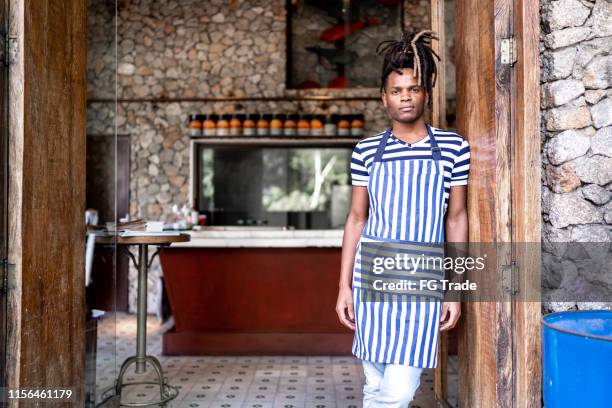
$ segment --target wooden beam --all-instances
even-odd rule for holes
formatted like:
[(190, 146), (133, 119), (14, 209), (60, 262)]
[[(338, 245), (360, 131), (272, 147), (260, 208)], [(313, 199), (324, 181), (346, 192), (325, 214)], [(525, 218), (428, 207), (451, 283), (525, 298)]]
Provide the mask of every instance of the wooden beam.
[(86, 2), (51, 0), (40, 2), (27, 2), (23, 0), (11, 0), (11, 32), (19, 41), (18, 61), (10, 69), (10, 124), (9, 225), (10, 231), (9, 258), (16, 266), (9, 293), (8, 368), (8, 386), (24, 388), (43, 387), (69, 387), (75, 389), (77, 406), (83, 401), (85, 323), (84, 272), (85, 149), (86, 65)]
[[(23, 158), (24, 140), (23, 136), (24, 116), (24, 97), (23, 93), (24, 75), (23, 52), (16, 54), (16, 61), (9, 66), (9, 95), (8, 99), (9, 111), (8, 129), (9, 133), (8, 188), (10, 192), (8, 199), (8, 256), (9, 262), (15, 265), (8, 277), (7, 308), (7, 325), (6, 384), (7, 388), (21, 388), (20, 378), (21, 322), (22, 306), (21, 281), (22, 269), (21, 262), (23, 249), (22, 245), (23, 227), (21, 222), (23, 210), (23, 191), (22, 176), (24, 163)], [(23, 50), (24, 27), (23, 0), (9, 1), (9, 36), (17, 39), (18, 49)]]
[[(459, 132), (467, 136), (472, 148), (472, 159), (468, 200), (470, 219), (470, 241), (485, 242), (514, 243), (514, 248), (506, 244), (498, 254), (493, 278), (499, 277), (500, 267), (514, 259), (519, 265), (518, 285), (522, 293), (512, 302), (467, 303), (461, 326), (460, 355), (460, 406), (479, 407), (539, 407), (541, 382), (540, 359), (540, 303), (522, 301), (536, 298), (540, 285), (538, 244), (541, 238), (539, 100), (539, 66), (534, 62), (539, 60), (539, 3), (525, 0), (459, 0), (457, 4), (457, 103)], [(514, 67), (500, 63), (501, 39), (513, 36), (517, 39), (518, 61)]]
[(446, 70), (445, 45), (445, 24), (444, 19), (445, 15), (444, 0), (431, 0), (431, 29), (437, 33), (438, 41), (432, 41), (432, 49), (442, 59), (438, 62), (437, 69), (438, 75), (436, 85), (433, 90), (433, 101), (432, 124), (437, 127), (446, 128), (446, 97), (445, 74)]
[[(431, 117), (431, 121), (434, 127), (445, 128), (447, 124), (446, 119), (446, 85), (445, 30), (445, 15), (444, 0), (431, 0), (431, 30), (437, 33), (438, 41), (432, 41), (432, 49), (441, 58), (436, 67), (438, 75), (431, 97), (433, 98)], [(448, 396), (448, 333), (440, 333), (440, 340), (438, 346), (438, 363), (435, 370), (434, 381), (434, 390), (437, 401), (446, 401)]]
[(541, 260), (539, 246), (541, 239), (541, 196), (540, 93), (539, 43), (540, 37), (539, 0), (515, 0), (514, 5), (514, 33), (517, 43), (518, 58), (514, 69), (513, 104), (512, 173), (512, 240), (517, 243), (515, 256), (518, 266), (518, 285), (521, 290), (520, 301), (515, 303), (513, 312), (515, 328), (514, 338), (515, 348), (515, 399), (517, 408), (541, 407), (541, 333), (540, 329), (541, 305), (537, 300), (541, 289), (540, 268)]
[[(8, 256), (8, 221), (7, 217), (8, 205), (7, 197), (8, 193), (8, 112), (7, 99), (8, 71), (3, 63), (0, 67), (0, 259), (5, 260)], [(0, 344), (6, 344), (6, 332), (5, 328), (7, 323), (6, 308), (7, 297), (3, 294), (0, 297), (0, 340)], [(5, 0), (0, 0), (0, 32), (4, 33), (8, 31), (8, 2)], [(6, 367), (5, 354), (4, 349), (0, 353), (0, 387), (4, 387), (6, 379)], [(0, 274), (1, 282), (4, 282), (4, 268), (0, 268)]]
[[(495, 116), (487, 107), (494, 104), (494, 99), (480, 90), (479, 83), (494, 81), (494, 65), (482, 55), (482, 44), (492, 48), (492, 16), (481, 23), (478, 2), (474, 0), (457, 0), (456, 38), (457, 131), (469, 140), (471, 147), (471, 161), (470, 180), (468, 190), (469, 241), (493, 241), (497, 216), (494, 201), (496, 191), (495, 170), (495, 145), (494, 128)], [(486, 347), (482, 339), (493, 340), (494, 321), (487, 317), (492, 316), (491, 304), (464, 303), (459, 328), (459, 403), (460, 407), (484, 407), (487, 399), (493, 404), (496, 396), (495, 387), (497, 376), (495, 370), (495, 357), (492, 347)], [(492, 2), (487, 2), (481, 6), (492, 15)]]
[[(494, 63), (494, 82), (488, 84), (494, 89), (494, 97), (495, 119), (493, 123), (495, 127), (496, 175), (497, 192), (496, 203), (497, 224), (495, 230), (495, 243), (512, 243), (511, 225), (512, 221), (512, 181), (511, 174), (512, 158), (511, 151), (512, 129), (512, 66), (501, 62), (502, 40), (511, 36), (512, 24), (513, 0), (493, 0), (493, 24), (492, 38), (495, 44), (489, 56)], [(495, 403), (498, 408), (513, 407), (515, 381), (513, 359), (514, 355), (513, 320), (513, 304), (509, 296), (507, 301), (499, 301), (489, 306), (495, 307), (495, 324), (493, 340), (489, 346), (496, 358), (496, 364), (492, 369), (496, 371), (496, 384)], [(490, 277), (501, 284), (502, 269), (511, 264), (513, 255), (510, 244), (499, 246), (496, 256), (496, 272)], [(483, 407), (491, 405), (491, 401), (484, 401)]]
[[(458, 0), (456, 30), (457, 98), (457, 127), (459, 132), (469, 140), (471, 147), (471, 159), (470, 182), (468, 190), (469, 237), (471, 242), (511, 242), (511, 203), (510, 154), (511, 120), (511, 98), (510, 67), (501, 65), (499, 55), (501, 39), (509, 35), (512, 0)], [(508, 302), (465, 302), (463, 308), (459, 346), (460, 379), (459, 406), (474, 408), (495, 406), (507, 407), (512, 405), (512, 304)], [(511, 252), (497, 253), (497, 262), (486, 276), (468, 276), (468, 278), (486, 285), (498, 285), (497, 278), (502, 265), (510, 262)]]

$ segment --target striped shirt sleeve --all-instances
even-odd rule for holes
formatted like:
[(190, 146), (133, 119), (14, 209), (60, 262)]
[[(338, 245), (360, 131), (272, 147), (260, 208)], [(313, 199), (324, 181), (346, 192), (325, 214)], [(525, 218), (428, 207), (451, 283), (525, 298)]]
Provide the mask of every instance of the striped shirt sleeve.
[(351, 178), (353, 186), (360, 186), (367, 187), (369, 177), (369, 173), (367, 168), (359, 145), (356, 145), (353, 151), (351, 159)]
[(460, 149), (455, 158), (454, 164), (452, 172), (450, 186), (468, 185), (468, 180), (470, 161), (470, 148), (469, 144), (467, 140), (463, 139)]

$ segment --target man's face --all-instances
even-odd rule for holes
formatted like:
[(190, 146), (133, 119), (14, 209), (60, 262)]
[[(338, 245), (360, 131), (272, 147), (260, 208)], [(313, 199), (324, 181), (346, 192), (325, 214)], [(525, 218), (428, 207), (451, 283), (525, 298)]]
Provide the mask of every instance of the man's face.
[(400, 75), (394, 71), (388, 76), (386, 86), (382, 96), (383, 103), (393, 120), (403, 123), (411, 123), (423, 116), (425, 104), (429, 97), (424, 88), (418, 85), (417, 77), (413, 77), (413, 68), (403, 68)]

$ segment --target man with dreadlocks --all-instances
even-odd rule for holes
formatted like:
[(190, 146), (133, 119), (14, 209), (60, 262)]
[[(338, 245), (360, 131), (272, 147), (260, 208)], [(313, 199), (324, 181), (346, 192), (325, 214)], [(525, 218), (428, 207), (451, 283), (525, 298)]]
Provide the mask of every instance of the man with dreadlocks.
[(351, 162), (351, 172), (353, 189), (351, 209), (344, 230), (340, 284), (336, 309), (341, 323), (355, 331), (352, 352), (361, 359), (366, 379), (364, 390), (364, 408), (379, 407), (407, 407), (420, 384), (422, 368), (434, 368), (437, 364), (438, 331), (452, 329), (460, 317), (460, 302), (442, 302), (443, 295), (424, 297), (392, 296), (373, 301), (357, 288), (373, 283), (365, 266), (367, 257), (361, 258), (364, 242), (421, 243), (443, 245), (445, 240), (452, 242), (466, 242), (468, 233), (466, 199), (470, 152), (468, 142), (459, 134), (430, 126), (424, 119), (425, 105), (432, 106), (432, 92), (437, 76), (435, 58), (440, 59), (430, 46), (435, 34), (428, 30), (404, 32), (400, 41), (385, 41), (379, 44), (376, 52), (385, 53), (381, 81), (382, 101), (392, 121), (392, 128), (360, 141), (354, 149)]

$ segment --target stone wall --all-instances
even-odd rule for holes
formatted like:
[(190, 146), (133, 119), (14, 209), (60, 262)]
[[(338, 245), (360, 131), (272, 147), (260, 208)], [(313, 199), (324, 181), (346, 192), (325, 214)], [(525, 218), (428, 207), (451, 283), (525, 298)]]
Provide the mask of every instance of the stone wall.
[[(541, 99), (542, 121), (541, 129), (543, 173), (542, 188), (543, 242), (610, 242), (612, 233), (612, 104), (610, 84), (612, 73), (612, 2), (604, 0), (541, 0)], [(612, 307), (612, 303), (553, 302), (544, 306), (545, 311), (551, 310), (582, 309)], [(571, 285), (575, 278), (594, 286), (607, 285), (612, 294), (612, 278), (605, 281), (590, 275), (589, 271), (578, 267), (576, 273), (561, 284)]]

